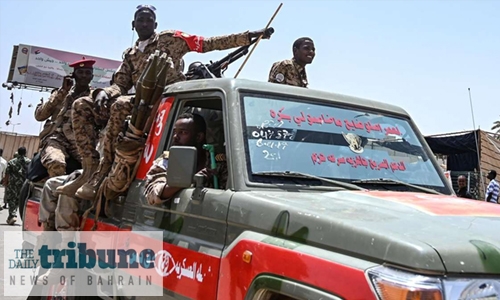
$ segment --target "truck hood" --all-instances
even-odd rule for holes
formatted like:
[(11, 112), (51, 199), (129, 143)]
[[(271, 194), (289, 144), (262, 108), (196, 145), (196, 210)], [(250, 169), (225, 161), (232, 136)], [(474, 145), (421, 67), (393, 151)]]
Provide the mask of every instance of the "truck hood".
[[(234, 196), (231, 205), (245, 206), (239, 199), (248, 203), (252, 222), (257, 228), (274, 221), (273, 229), (284, 237), (319, 247), (378, 262), (385, 262), (407, 267), (422, 271), (442, 273), (500, 274), (500, 205), (450, 196), (403, 192), (377, 191), (344, 191), (321, 193), (299, 192), (275, 192), (254, 191), (238, 193)], [(255, 204), (262, 201), (266, 202), (265, 206), (269, 208), (260, 211)]]

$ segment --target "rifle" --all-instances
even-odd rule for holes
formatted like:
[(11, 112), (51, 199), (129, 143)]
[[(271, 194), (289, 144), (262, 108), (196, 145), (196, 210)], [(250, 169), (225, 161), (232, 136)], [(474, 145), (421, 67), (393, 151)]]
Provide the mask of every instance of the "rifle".
[[(249, 45), (243, 46), (230, 53), (223, 58), (215, 62), (210, 61), (210, 64), (203, 64), (200, 62), (195, 62), (190, 65), (186, 74), (185, 73), (187, 80), (192, 80), (208, 78), (221, 78), (223, 73), (227, 70), (228, 66), (235, 61), (248, 54), (248, 50), (251, 45), (257, 42), (258, 38), (255, 38), (251, 40)], [(270, 26), (265, 33), (266, 35), (270, 36), (274, 33), (274, 29)]]

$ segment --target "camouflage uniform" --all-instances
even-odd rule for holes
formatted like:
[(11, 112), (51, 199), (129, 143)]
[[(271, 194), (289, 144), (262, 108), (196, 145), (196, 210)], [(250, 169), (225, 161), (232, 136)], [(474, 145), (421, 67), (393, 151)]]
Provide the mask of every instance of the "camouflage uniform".
[[(109, 172), (113, 163), (116, 138), (123, 127), (124, 120), (131, 114), (132, 106), (129, 96), (123, 96), (134, 86), (147, 65), (147, 58), (157, 50), (168, 55), (176, 65), (167, 75), (167, 85), (186, 79), (179, 65), (184, 55), (193, 51), (203, 53), (218, 50), (223, 50), (248, 45), (250, 41), (249, 31), (243, 33), (207, 38), (189, 35), (179, 31), (167, 30), (152, 35), (142, 52), (138, 47), (138, 41), (135, 46), (126, 50), (123, 55), (123, 62), (115, 73), (113, 85), (104, 89), (110, 100), (110, 114), (107, 133), (104, 140), (104, 154), (97, 171), (92, 177), (89, 184), (95, 191), (104, 178)], [(88, 128), (94, 119), (94, 112), (90, 113), (91, 109), (87, 109), (88, 113), (85, 114), (77, 107), (83, 99), (75, 101), (73, 117), (73, 126), (78, 147), (83, 159), (95, 155), (92, 145), (88, 142)], [(66, 193), (70, 195), (73, 190), (68, 188)]]
[[(79, 203), (75, 197), (64, 195), (59, 195), (55, 190), (65, 182), (69, 182), (73, 180), (82, 173), (82, 169), (74, 171), (72, 174), (53, 177), (47, 180), (44, 185), (40, 202), (39, 221), (42, 224), (44, 231), (75, 231), (79, 229), (80, 223), (80, 219), (78, 214), (79, 208)], [(102, 144), (100, 141), (96, 148), (98, 155), (102, 154), (103, 150)], [(104, 128), (99, 134), (99, 140), (101, 141), (103, 136), (108, 128)]]
[[(148, 203), (152, 205), (159, 199), (162, 192), (167, 183), (168, 157), (168, 151), (165, 151), (160, 157), (156, 159), (147, 174), (144, 193)], [(216, 160), (217, 162), (216, 175), (218, 179), (219, 189), (226, 189), (228, 174), (227, 163), (225, 159), (225, 155), (217, 155)], [(205, 181), (204, 186), (208, 188), (214, 188), (213, 181), (211, 178)], [(207, 159), (206, 168), (210, 168), (210, 160), (207, 153)]]
[[(53, 131), (53, 128), (56, 121), (57, 116), (61, 110), (63, 106), (63, 101), (50, 101), (54, 95), (58, 93), (59, 89), (53, 89), (49, 98), (46, 102), (38, 104), (35, 110), (35, 119), (40, 122), (46, 120), (42, 130), (39, 135), (40, 143), (41, 144), (44, 137), (46, 137), (49, 133)], [(43, 107), (43, 113), (39, 110)]]
[(20, 191), (25, 180), (27, 171), (27, 166), (31, 161), (30, 159), (24, 156), (17, 156), (17, 157), (9, 161), (5, 172), (8, 177), (8, 184), (5, 191), (5, 201), (8, 205), (9, 213), (9, 219), (16, 217), (16, 214), (19, 203), (19, 197)]
[(75, 95), (74, 87), (68, 92), (60, 88), (52, 93), (48, 101), (38, 105), (35, 111), (35, 120), (42, 121), (49, 119), (44, 125), (44, 129), (40, 135), (41, 153), (41, 160), (42, 164), (47, 170), (50, 177), (60, 176), (66, 174), (66, 159), (70, 156), (79, 161), (81, 160), (80, 156), (76, 147), (71, 120), (71, 108), (74, 101), (80, 97), (89, 95), (90, 89)]
[(98, 113), (94, 107), (94, 101), (92, 96), (78, 98), (73, 104), (72, 109), (72, 122), (74, 137), (79, 154), (82, 157), (91, 157), (99, 160), (99, 155), (95, 148), (98, 140), (98, 130), (95, 129), (105, 124), (109, 117), (109, 112), (102, 111)]
[(269, 76), (268, 82), (291, 85), (294, 86), (307, 88), (308, 83), (305, 68), (301, 66), (293, 58), (290, 60), (286, 60), (275, 62), (272, 66), (270, 71)]
[(42, 198), (40, 202), (39, 221), (43, 226), (44, 231), (52, 231), (56, 230), (61, 231), (77, 231), (79, 228), (79, 217), (78, 213), (79, 209), (78, 201), (73, 197), (63, 195), (59, 195), (55, 192), (57, 187), (63, 185), (64, 181), (69, 181), (74, 177), (81, 174), (81, 170), (78, 170), (69, 175), (64, 175), (50, 178), (45, 183), (42, 192)]

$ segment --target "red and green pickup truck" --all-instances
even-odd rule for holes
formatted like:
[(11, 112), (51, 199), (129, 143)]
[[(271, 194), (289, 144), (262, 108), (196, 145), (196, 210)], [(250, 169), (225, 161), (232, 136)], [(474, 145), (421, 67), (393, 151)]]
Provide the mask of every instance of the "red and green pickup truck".
[[(166, 87), (152, 127), (135, 180), (126, 194), (112, 203), (113, 217), (99, 217), (97, 230), (160, 231), (164, 233), (163, 248), (176, 260), (197, 261), (211, 272), (201, 281), (188, 277), (164, 276), (163, 281), (164, 299), (225, 299), (229, 300), (297, 299), (500, 299), (500, 205), (456, 197), (414, 121), (403, 109), (389, 104), (332, 93), (277, 84), (238, 79), (202, 79), (177, 83)], [(153, 161), (169, 149), (169, 161), (193, 159), (189, 152), (171, 146), (173, 125), (178, 115), (187, 110), (197, 110), (205, 117), (211, 133), (219, 136), (209, 137), (218, 153), (224, 155), (228, 170), (226, 189), (205, 188), (194, 181), (194, 172), (179, 169), (181, 164), (172, 164), (169, 174), (180, 174), (190, 183), (170, 201), (161, 206), (148, 205), (143, 196), (145, 176)], [(39, 225), (38, 215), (41, 186), (36, 186), (26, 204), (23, 228), (25, 241), (34, 244)], [(90, 230), (94, 221), (90, 216), (84, 230)], [(112, 299), (114, 295), (103, 293), (101, 298)]]

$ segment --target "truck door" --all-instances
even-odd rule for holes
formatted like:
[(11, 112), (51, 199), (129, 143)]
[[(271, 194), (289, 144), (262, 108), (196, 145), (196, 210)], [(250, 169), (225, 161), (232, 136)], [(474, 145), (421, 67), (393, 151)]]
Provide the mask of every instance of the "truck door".
[[(229, 203), (233, 193), (229, 188), (229, 182), (224, 189), (207, 188), (203, 190), (204, 195), (202, 200), (192, 195), (196, 192), (194, 188), (189, 188), (181, 191), (169, 201), (161, 205), (156, 206), (148, 205), (142, 194), (137, 209), (136, 220), (133, 230), (163, 230), (164, 251), (163, 255), (169, 266), (177, 266), (166, 268), (163, 274), (163, 287), (168, 299), (188, 298), (199, 299), (216, 299), (219, 274), (220, 263), (227, 227), (227, 218)], [(224, 120), (223, 95), (217, 91), (213, 93), (204, 93), (202, 98), (199, 94), (177, 95), (163, 130), (163, 135), (157, 146), (156, 157), (160, 156), (172, 143), (172, 135), (173, 126), (179, 115), (185, 112), (197, 113), (204, 117), (207, 127), (207, 143), (214, 145), (219, 158), (225, 155), (223, 118)]]

